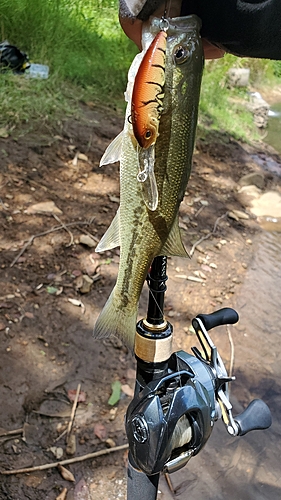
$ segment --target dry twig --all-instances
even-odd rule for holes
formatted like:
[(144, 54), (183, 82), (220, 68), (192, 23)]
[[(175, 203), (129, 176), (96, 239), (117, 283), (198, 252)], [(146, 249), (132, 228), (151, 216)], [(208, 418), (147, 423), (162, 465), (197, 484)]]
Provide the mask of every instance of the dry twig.
[(164, 472), (164, 475), (166, 482), (173, 497), (174, 499), (175, 491), (176, 490), (174, 490), (170, 476), (167, 472)]
[(124, 450), (128, 448), (128, 443), (124, 445), (118, 446), (111, 448), (104, 449), (99, 451), (88, 454), (82, 456), (64, 460), (59, 462), (50, 463), (23, 469), (11, 470), (0, 470), (0, 474), (5, 475), (13, 475), (23, 473), (28, 473), (40, 470), (45, 470), (58, 467), (58, 465), (66, 465), (84, 461), (102, 456), (110, 453)]
[(0, 434), (0, 438), (10, 436), (21, 434), (22, 434), (24, 429), (22, 428), (18, 429), (17, 429), (5, 432)]
[(189, 255), (191, 258), (197, 246), (203, 241), (207, 239), (211, 236), (214, 235), (217, 229), (218, 224), (222, 219), (226, 217), (228, 212), (226, 212), (226, 213), (216, 219), (214, 226), (212, 231), (211, 231), (206, 235), (202, 237), (197, 241), (194, 243), (192, 247), (190, 253), (189, 251)]
[(76, 408), (77, 408), (78, 400), (81, 388), (81, 384), (79, 383), (77, 387), (76, 393), (72, 408), (70, 419), (67, 430), (67, 443), (71, 432), (75, 416)]
[(74, 238), (72, 233), (67, 227), (60, 219), (55, 213), (52, 213), (53, 217), (60, 223), (62, 227), (70, 236), (70, 241), (68, 245), (65, 246), (70, 247), (74, 242)]
[(84, 221), (82, 222), (74, 222), (65, 224), (60, 226), (56, 226), (50, 229), (43, 232), (32, 235), (27, 241), (19, 253), (10, 265), (10, 267), (13, 267), (21, 256), (22, 256), (25, 251), (33, 242), (35, 238), (43, 236), (59, 230), (64, 229), (71, 226), (82, 225), (88, 225), (92, 222)]

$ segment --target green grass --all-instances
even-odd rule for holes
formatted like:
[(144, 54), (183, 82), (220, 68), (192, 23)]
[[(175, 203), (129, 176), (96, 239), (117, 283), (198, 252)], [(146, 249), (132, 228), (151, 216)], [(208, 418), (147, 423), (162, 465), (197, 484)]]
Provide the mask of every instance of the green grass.
[(245, 104), (249, 99), (249, 88), (231, 88), (229, 85), (227, 75), (229, 69), (233, 67), (250, 68), (250, 88), (254, 90), (256, 85), (261, 89), (262, 85), (275, 84), (281, 84), (281, 79), (279, 80), (276, 74), (276, 61), (262, 60), (246, 58), (238, 58), (228, 53), (224, 58), (217, 60), (207, 61), (203, 77), (201, 92), (200, 107), (200, 124), (215, 130), (221, 130), (226, 131), (235, 137), (245, 140), (257, 139), (260, 137), (256, 128), (253, 122), (252, 114), (246, 109)]
[[(0, 36), (27, 53), (31, 62), (49, 64), (50, 74), (48, 80), (40, 81), (10, 74), (0, 75), (0, 127), (11, 129), (24, 123), (35, 127), (38, 122), (52, 124), (66, 116), (77, 113), (80, 101), (99, 101), (104, 104), (124, 106), (123, 92), (126, 86), (128, 69), (137, 50), (132, 42), (126, 38), (119, 25), (117, 0), (0, 0)], [(239, 99), (247, 97), (245, 90), (231, 90), (227, 88), (225, 72), (233, 65), (250, 66), (252, 80), (260, 83), (269, 78), (281, 78), (281, 62), (262, 61), (236, 58), (228, 54), (223, 60), (207, 62), (204, 74), (200, 107), (200, 120), (204, 125), (212, 128), (225, 130), (239, 137), (248, 136), (254, 133), (251, 117), (239, 103)]]
[(0, 30), (2, 40), (7, 39), (29, 55), (31, 61), (49, 65), (51, 74), (55, 74), (59, 77), (83, 86), (90, 85), (97, 91), (102, 92), (106, 95), (120, 93), (124, 88), (126, 81), (126, 72), (133, 55), (136, 51), (132, 43), (124, 35), (119, 25), (118, 16), (117, 1), (99, 0), (0, 0)]

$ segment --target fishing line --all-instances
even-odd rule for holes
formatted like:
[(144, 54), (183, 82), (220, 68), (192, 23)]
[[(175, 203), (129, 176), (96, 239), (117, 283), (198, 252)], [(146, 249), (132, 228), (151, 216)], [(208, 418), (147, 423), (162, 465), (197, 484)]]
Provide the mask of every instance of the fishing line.
[[(149, 287), (149, 291), (159, 311), (164, 318), (164, 310), (162, 310), (151, 288)], [(149, 285), (149, 278), (146, 279), (146, 280), (148, 284), (148, 287)]]

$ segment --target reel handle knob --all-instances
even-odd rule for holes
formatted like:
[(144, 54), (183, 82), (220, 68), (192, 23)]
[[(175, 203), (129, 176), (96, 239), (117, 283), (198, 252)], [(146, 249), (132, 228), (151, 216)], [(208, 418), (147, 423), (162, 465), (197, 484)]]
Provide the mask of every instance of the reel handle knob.
[(242, 436), (249, 432), (253, 430), (266, 429), (270, 427), (272, 423), (272, 418), (271, 413), (267, 405), (263, 401), (259, 399), (254, 399), (243, 412), (234, 418), (235, 421), (238, 426), (238, 435)]
[(235, 324), (239, 319), (238, 313), (234, 309), (230, 308), (222, 308), (210, 314), (200, 314), (196, 316), (201, 320), (205, 327), (207, 331), (208, 331), (217, 326), (231, 324)]

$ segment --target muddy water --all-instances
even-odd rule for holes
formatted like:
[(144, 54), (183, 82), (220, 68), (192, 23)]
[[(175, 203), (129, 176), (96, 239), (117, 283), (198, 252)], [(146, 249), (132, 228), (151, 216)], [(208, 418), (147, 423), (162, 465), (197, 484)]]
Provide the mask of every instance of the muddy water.
[[(193, 458), (185, 468), (171, 476), (178, 500), (280, 500), (281, 494), (281, 327), (281, 233), (270, 233), (265, 231), (258, 235), (255, 242), (256, 251), (237, 300), (237, 310), (240, 316), (238, 325), (230, 329), (235, 348), (234, 357), (234, 373), (237, 379), (232, 384), (231, 400), (234, 407), (234, 415), (240, 413), (252, 399), (259, 398), (263, 399), (271, 409), (273, 420), (271, 428), (265, 431), (253, 431), (243, 437), (233, 438), (228, 435), (222, 423), (218, 422), (205, 448), (198, 456)], [(160, 485), (161, 493), (158, 497), (167, 500), (173, 498), (163, 479)]]

